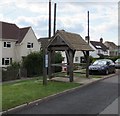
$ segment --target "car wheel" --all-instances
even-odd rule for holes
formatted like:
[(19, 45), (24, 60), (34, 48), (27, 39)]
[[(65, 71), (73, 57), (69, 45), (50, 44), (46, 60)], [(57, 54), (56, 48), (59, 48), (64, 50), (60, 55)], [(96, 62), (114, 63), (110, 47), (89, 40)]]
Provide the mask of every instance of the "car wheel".
[(105, 72), (106, 75), (110, 74), (109, 73), (108, 68)]

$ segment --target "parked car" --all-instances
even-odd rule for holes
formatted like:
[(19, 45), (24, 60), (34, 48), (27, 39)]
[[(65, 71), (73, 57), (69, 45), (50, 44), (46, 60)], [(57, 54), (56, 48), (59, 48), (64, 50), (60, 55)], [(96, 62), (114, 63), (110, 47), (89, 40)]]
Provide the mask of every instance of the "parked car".
[(115, 68), (120, 68), (120, 59), (117, 59), (115, 62)]
[(106, 75), (110, 73), (115, 73), (115, 65), (113, 61), (109, 59), (99, 59), (101, 60), (96, 60), (94, 63), (89, 66), (89, 74), (95, 74), (93, 73), (97, 74), (96, 73), (102, 74), (106, 74)]

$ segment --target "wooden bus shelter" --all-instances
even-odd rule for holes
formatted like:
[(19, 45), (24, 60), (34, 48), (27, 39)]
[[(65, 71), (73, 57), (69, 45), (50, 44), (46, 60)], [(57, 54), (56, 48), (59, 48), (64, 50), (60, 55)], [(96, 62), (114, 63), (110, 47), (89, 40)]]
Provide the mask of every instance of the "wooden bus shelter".
[(54, 69), (53, 67), (58, 65), (59, 64), (55, 64), (54, 61), (55, 60), (54, 55), (55, 51), (65, 51), (67, 59), (67, 71), (69, 72), (68, 75), (69, 73), (69, 78), (70, 82), (73, 82), (74, 78), (73, 80), (73, 62), (74, 56), (76, 51), (82, 51), (84, 53), (86, 60), (87, 58), (87, 52), (92, 51), (93, 51), (93, 50), (83, 38), (79, 35), (74, 33), (67, 32), (63, 30), (59, 30), (55, 33), (54, 37), (52, 37), (48, 43), (47, 48), (46, 48), (48, 52), (48, 77), (51, 78), (53, 71), (54, 73)]

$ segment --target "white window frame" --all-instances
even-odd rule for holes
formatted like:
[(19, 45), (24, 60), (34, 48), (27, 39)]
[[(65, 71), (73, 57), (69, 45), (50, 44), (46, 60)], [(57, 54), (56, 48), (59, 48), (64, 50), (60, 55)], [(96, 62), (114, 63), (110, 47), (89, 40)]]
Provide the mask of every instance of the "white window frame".
[(11, 64), (12, 62), (12, 58), (2, 58), (2, 65), (6, 65), (7, 66)]
[(33, 43), (28, 42), (27, 45), (28, 50), (29, 48), (33, 48)]
[(4, 42), (4, 48), (11, 48), (11, 42)]

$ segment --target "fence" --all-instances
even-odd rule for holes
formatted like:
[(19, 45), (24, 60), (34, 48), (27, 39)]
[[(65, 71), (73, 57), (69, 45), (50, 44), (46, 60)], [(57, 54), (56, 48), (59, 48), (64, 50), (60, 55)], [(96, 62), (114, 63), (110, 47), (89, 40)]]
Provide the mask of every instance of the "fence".
[(3, 70), (2, 68), (2, 81), (6, 81), (19, 79), (23, 77), (27, 77), (27, 70), (25, 69), (17, 69)]

